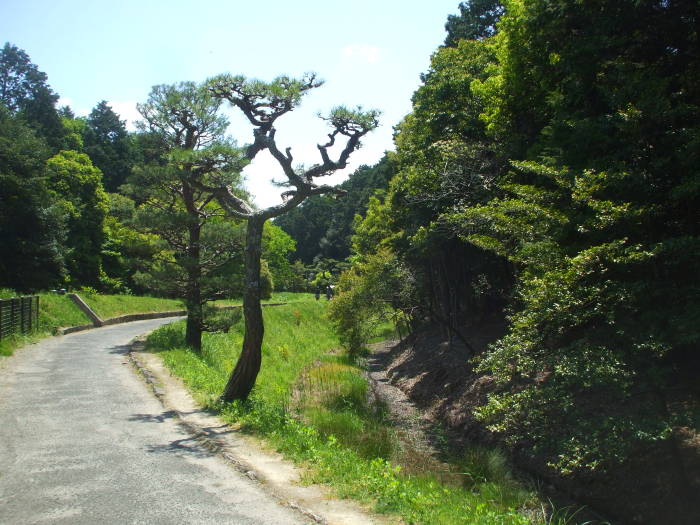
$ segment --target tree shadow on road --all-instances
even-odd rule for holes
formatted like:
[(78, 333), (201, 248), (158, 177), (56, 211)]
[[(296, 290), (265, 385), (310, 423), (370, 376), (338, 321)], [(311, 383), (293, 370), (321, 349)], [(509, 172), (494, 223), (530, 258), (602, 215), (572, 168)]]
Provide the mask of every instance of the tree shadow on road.
[(213, 456), (215, 454), (206, 448), (200, 441), (199, 437), (194, 436), (175, 440), (165, 444), (152, 444), (146, 446), (146, 451), (155, 454), (177, 454), (200, 458)]
[(111, 347), (107, 349), (110, 354), (123, 355), (127, 355), (131, 349), (131, 345), (127, 344), (128, 345), (119, 345)]
[(175, 411), (170, 410), (157, 414), (134, 414), (129, 417), (127, 421), (133, 421), (149, 423), (162, 423), (167, 420), (176, 418), (179, 414)]

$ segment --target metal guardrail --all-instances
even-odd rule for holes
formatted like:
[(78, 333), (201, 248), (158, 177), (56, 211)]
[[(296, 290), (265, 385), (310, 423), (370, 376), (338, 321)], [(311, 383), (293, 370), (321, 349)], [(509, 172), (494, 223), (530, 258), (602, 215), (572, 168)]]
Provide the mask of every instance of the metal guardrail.
[(39, 296), (26, 296), (6, 299), (0, 299), (0, 340), (4, 339), (16, 334), (27, 334), (38, 328), (39, 320)]

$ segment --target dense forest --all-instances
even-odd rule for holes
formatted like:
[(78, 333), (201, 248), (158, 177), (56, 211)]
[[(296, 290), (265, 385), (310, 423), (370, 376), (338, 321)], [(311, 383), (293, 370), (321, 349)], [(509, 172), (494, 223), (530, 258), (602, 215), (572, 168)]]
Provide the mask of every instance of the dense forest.
[[(700, 474), (698, 446), (700, 307), (700, 78), (699, 3), (685, 0), (473, 0), (461, 3), (447, 21), (445, 43), (436, 50), (413, 98), (413, 109), (395, 129), (395, 147), (375, 165), (359, 167), (332, 195), (315, 195), (264, 226), (262, 271), (265, 290), (312, 291), (336, 288), (329, 312), (351, 355), (362, 355), (377, 323), (391, 318), (411, 345), (432, 335), (466, 357), (463, 391), (489, 386), (470, 413), (469, 434), (502, 445), (518, 464), (622, 520), (644, 523), (691, 523), (696, 519)], [(156, 86), (139, 110), (144, 118), (132, 133), (104, 100), (86, 117), (76, 117), (68, 106), (60, 108), (46, 77), (22, 50), (8, 42), (0, 52), (0, 286), (24, 292), (62, 288), (181, 297), (187, 300), (192, 345), (206, 325), (203, 307), (209, 300), (242, 295), (245, 227), (203, 189), (207, 180), (224, 181), (242, 197), (243, 150), (226, 134), (228, 122), (217, 112), (221, 103), (203, 84)]]
[[(580, 491), (617, 516), (639, 512), (642, 522), (690, 523), (698, 492), (697, 409), (697, 380), (700, 303), (699, 255), (700, 51), (697, 32), (700, 8), (696, 2), (524, 0), (465, 2), (448, 22), (446, 43), (436, 51), (413, 99), (413, 111), (398, 126), (391, 160), (397, 170), (386, 193), (372, 197), (365, 217), (354, 224), (352, 268), (340, 278), (341, 294), (331, 307), (348, 346), (359, 349), (371, 324), (389, 310), (402, 312), (414, 335), (436, 326), (446, 339), (467, 351), (472, 379), (463, 386), (465, 393), (488, 381), (490, 392), (474, 409), (475, 423), (509, 448), (526, 465), (565, 485), (573, 479)], [(609, 482), (615, 470), (647, 479), (634, 488)], [(641, 501), (652, 494), (665, 516), (646, 514)], [(644, 467), (661, 470), (646, 478)], [(626, 497), (637, 501), (625, 508)]]

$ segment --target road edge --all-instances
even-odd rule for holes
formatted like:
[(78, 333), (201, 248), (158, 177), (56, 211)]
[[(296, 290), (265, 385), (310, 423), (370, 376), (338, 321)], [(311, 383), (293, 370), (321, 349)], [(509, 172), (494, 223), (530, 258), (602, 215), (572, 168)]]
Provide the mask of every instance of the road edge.
[[(180, 379), (171, 375), (159, 356), (145, 351), (145, 335), (140, 335), (129, 344), (127, 353), (130, 363), (165, 409), (174, 413), (178, 423), (195, 441), (212, 454), (224, 460), (227, 464), (252, 480), (264, 486), (266, 491), (281, 504), (298, 512), (304, 517), (322, 525), (361, 525), (393, 523), (390, 519), (383, 519), (364, 509), (355, 501), (338, 499), (332, 496), (329, 489), (319, 485), (298, 485), (301, 470), (280, 455), (267, 450), (260, 440), (236, 431), (213, 414), (205, 412), (193, 399)], [(207, 428), (226, 428), (227, 432), (210, 432)]]

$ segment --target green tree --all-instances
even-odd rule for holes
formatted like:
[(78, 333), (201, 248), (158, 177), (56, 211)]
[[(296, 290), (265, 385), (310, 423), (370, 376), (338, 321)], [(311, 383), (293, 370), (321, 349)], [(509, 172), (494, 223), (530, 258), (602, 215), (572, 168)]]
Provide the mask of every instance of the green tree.
[[(697, 3), (644, 1), (583, 3), (570, 0), (513, 1), (509, 2), (493, 44), (499, 62), (487, 79), (472, 83), (473, 91), (487, 102), (484, 118), (490, 132), (501, 139), (512, 160), (510, 175), (498, 181), (500, 197), (453, 215), (465, 240), (509, 258), (518, 268), (518, 304), (508, 333), (483, 361), (481, 370), (493, 372), (504, 385), (515, 380), (524, 387), (493, 396), (480, 414), (495, 428), (517, 439), (533, 439), (559, 471), (596, 470), (627, 459), (631, 452), (658, 440), (671, 450), (675, 494), (682, 498), (690, 486), (677, 452), (673, 420), (681, 416), (668, 409), (667, 394), (694, 355), (700, 335), (700, 309), (696, 308), (700, 285), (695, 271), (700, 245), (697, 215), (700, 93), (698, 89), (697, 20), (700, 13)], [(584, 410), (581, 399), (604, 399), (593, 414)], [(559, 432), (553, 432), (548, 422), (556, 419)]]
[[(152, 290), (156, 287), (149, 287), (139, 280), (139, 276), (147, 274), (154, 261), (167, 259), (167, 247), (162, 247), (162, 241), (156, 234), (141, 232), (136, 223), (136, 207), (133, 200), (123, 195), (114, 193), (107, 193), (109, 208), (104, 224), (105, 241), (102, 247), (102, 258), (103, 268), (106, 275), (103, 279), (103, 288), (116, 293), (135, 293), (142, 294)], [(166, 276), (163, 283), (170, 282)], [(177, 298), (182, 294), (172, 294)]]
[(449, 15), (445, 28), (448, 34), (445, 41), (445, 45), (451, 47), (456, 46), (459, 40), (474, 40), (487, 38), (497, 34), (497, 23), (505, 11), (504, 2), (500, 0), (468, 0), (459, 4), (460, 15)]
[(430, 70), (423, 76), (423, 84), (413, 95), (414, 110), (400, 123), (395, 140), (398, 149), (394, 157), (397, 170), (385, 198), (371, 201), (366, 217), (355, 223), (354, 249), (360, 256), (369, 256), (380, 246), (389, 248), (411, 278), (407, 280), (415, 289), (406, 298), (416, 300), (412, 306), (403, 306), (413, 319), (425, 319), (440, 326), (449, 342), (455, 337), (469, 347), (468, 328), (491, 317), (500, 318), (509, 296), (512, 269), (506, 261), (479, 247), (460, 240), (446, 220), (456, 207), (467, 207), (490, 200), (498, 189), (495, 184), (506, 166), (499, 142), (486, 134), (486, 128), (480, 117), (485, 102), (471, 91), (472, 81), (487, 78), (488, 68), (494, 65), (495, 57), (487, 41), (460, 40), (455, 47), (440, 48), (432, 57)]
[[(286, 213), (309, 197), (326, 193), (339, 193), (338, 189), (325, 185), (317, 185), (313, 180), (345, 167), (350, 156), (360, 145), (361, 138), (377, 126), (378, 112), (336, 107), (324, 119), (331, 127), (327, 142), (318, 146), (322, 162), (307, 169), (296, 170), (293, 165), (293, 158), (289, 147), (283, 152), (278, 148), (274, 125), (277, 119), (297, 107), (306, 93), (322, 84), (312, 73), (299, 80), (281, 76), (269, 83), (247, 79), (242, 76), (222, 75), (209, 80), (209, 88), (214, 96), (227, 100), (242, 113), (253, 127), (254, 141), (246, 149), (246, 158), (252, 160), (260, 151), (267, 150), (278, 163), (291, 189), (283, 194), (283, 204), (257, 211), (244, 199), (236, 195), (226, 186), (210, 187), (220, 204), (233, 216), (247, 221), (245, 260), (245, 283), (244, 302), (245, 332), (242, 352), (222, 395), (224, 401), (247, 398), (255, 383), (261, 364), (261, 351), (264, 329), (260, 300), (261, 247), (264, 223), (268, 220)], [(330, 150), (340, 138), (346, 141), (336, 160), (331, 159)]]
[(133, 156), (130, 138), (125, 127), (125, 121), (120, 120), (118, 115), (114, 112), (107, 102), (103, 100), (95, 107), (87, 118), (83, 132), (84, 152), (88, 154), (94, 163), (102, 172), (104, 176), (104, 186), (107, 192), (116, 192), (121, 185), (125, 183), (133, 165)]
[[(139, 210), (140, 222), (144, 231), (156, 234), (167, 243), (172, 254), (169, 260), (162, 260), (152, 269), (162, 274), (174, 265), (179, 268), (170, 282), (183, 294), (188, 313), (186, 335), (187, 344), (198, 351), (201, 347), (201, 333), (204, 328), (203, 305), (209, 300), (221, 296), (230, 285), (223, 287), (226, 266), (236, 257), (238, 249), (234, 225), (224, 219), (222, 209), (216, 206), (211, 192), (203, 189), (204, 185), (223, 184), (240, 194), (240, 172), (246, 162), (241, 152), (225, 134), (228, 122), (218, 111), (222, 101), (210, 95), (205, 86), (188, 81), (175, 85), (160, 85), (153, 88), (146, 103), (137, 105), (143, 119), (137, 125), (146, 134), (149, 162), (135, 171), (129, 181), (131, 194), (142, 203)], [(160, 282), (152, 274), (151, 283)]]
[(341, 342), (353, 359), (366, 350), (366, 346), (378, 325), (394, 317), (395, 308), (399, 306), (401, 293), (404, 288), (405, 277), (396, 259), (388, 249), (384, 248), (358, 261), (347, 271), (342, 274), (338, 283), (336, 295), (330, 303), (329, 316), (337, 328)]
[(310, 264), (321, 255), (320, 241), (324, 236), (333, 215), (334, 207), (334, 200), (328, 196), (312, 196), (304, 201), (300, 206), (275, 219), (273, 223), (280, 227), (292, 237), (296, 243), (295, 256), (306, 264)]
[(263, 232), (262, 257), (267, 263), (275, 284), (275, 289), (284, 290), (290, 290), (292, 285), (293, 277), (293, 271), (292, 266), (289, 260), (289, 254), (293, 252), (295, 248), (295, 241), (282, 229), (272, 222), (265, 223)]
[(47, 83), (47, 75), (39, 70), (24, 51), (9, 43), (5, 43), (0, 54), (0, 102), (13, 114), (21, 116), (25, 121), (41, 135), (55, 151), (64, 146), (63, 142), (64, 130), (59, 116), (55, 106), (59, 97), (50, 87)]
[(40, 137), (20, 119), (12, 116), (8, 110), (0, 105), (0, 287), (6, 287), (23, 292), (30, 292), (54, 287), (64, 282), (65, 266), (63, 246), (65, 239), (65, 227), (63, 210), (54, 194), (49, 190), (45, 175), (45, 165), (51, 150)]
[(67, 217), (66, 262), (70, 286), (82, 285), (100, 288), (103, 275), (101, 260), (101, 252), (104, 239), (103, 225), (107, 209), (107, 198), (101, 183), (102, 175), (99, 169), (95, 168), (87, 155), (70, 150), (63, 150), (46, 161), (46, 173), (50, 190), (54, 193)]
[(356, 215), (365, 215), (370, 198), (375, 192), (386, 190), (395, 170), (394, 164), (386, 154), (375, 166), (361, 166), (338, 187), (345, 192), (343, 196), (314, 196), (308, 199), (301, 205), (275, 220), (275, 224), (280, 226), (297, 241), (296, 256), (308, 265), (320, 258), (343, 260), (351, 254), (351, 240), (353, 220)]

